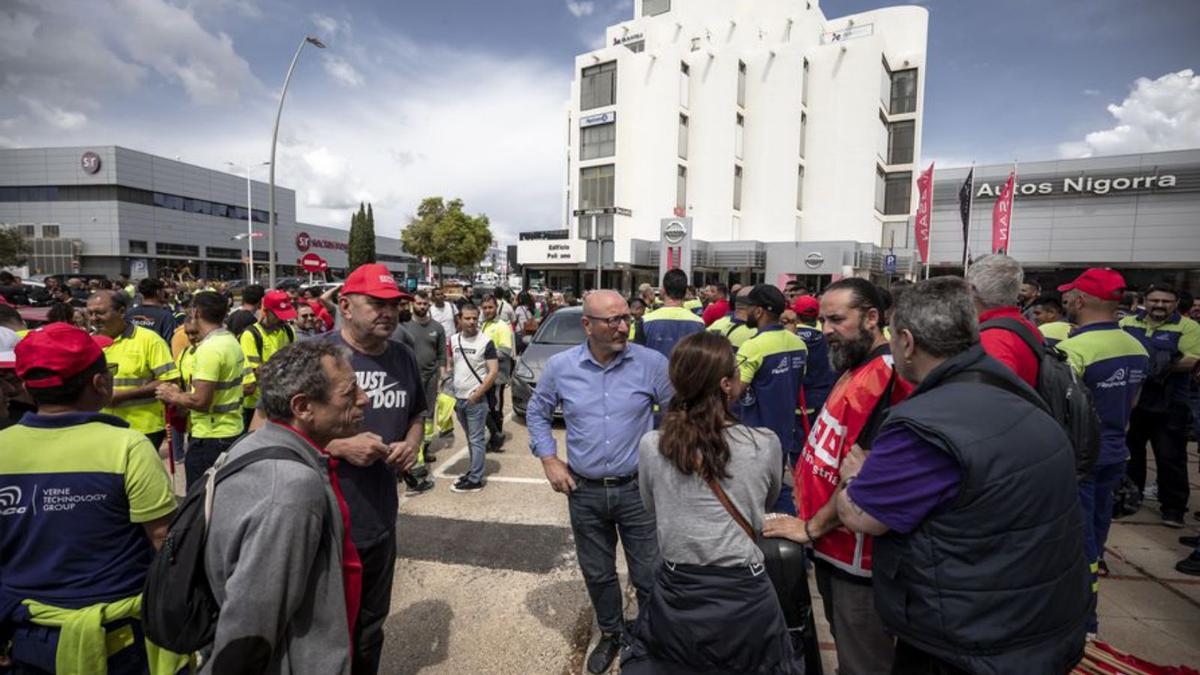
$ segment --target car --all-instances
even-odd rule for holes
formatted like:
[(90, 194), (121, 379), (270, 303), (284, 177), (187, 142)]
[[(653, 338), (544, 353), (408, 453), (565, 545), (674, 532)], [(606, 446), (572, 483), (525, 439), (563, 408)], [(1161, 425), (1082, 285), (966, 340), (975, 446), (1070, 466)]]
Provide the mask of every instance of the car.
[[(565, 307), (555, 311), (548, 317), (544, 319), (523, 353), (517, 358), (510, 382), (510, 387), (514, 413), (521, 417), (525, 416), (528, 402), (550, 358), (584, 342), (586, 338), (582, 324), (583, 312), (582, 307)], [(561, 409), (556, 409), (555, 416), (561, 416)]]

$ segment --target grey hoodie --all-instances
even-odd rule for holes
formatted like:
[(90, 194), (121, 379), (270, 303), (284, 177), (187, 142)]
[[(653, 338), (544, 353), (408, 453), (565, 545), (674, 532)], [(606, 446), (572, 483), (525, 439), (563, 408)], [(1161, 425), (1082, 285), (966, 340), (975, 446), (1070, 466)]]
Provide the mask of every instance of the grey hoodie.
[(215, 492), (205, 556), (208, 579), (221, 608), (211, 658), (204, 663), (201, 673), (253, 673), (325, 675), (350, 672), (350, 640), (341, 568), (343, 527), (338, 504), (329, 479), (326, 460), (306, 440), (281, 425), (269, 424), (238, 441), (229, 452), (228, 462), (257, 448), (280, 446), (292, 449), (309, 466), (285, 460), (263, 460), (250, 465), (222, 482)]

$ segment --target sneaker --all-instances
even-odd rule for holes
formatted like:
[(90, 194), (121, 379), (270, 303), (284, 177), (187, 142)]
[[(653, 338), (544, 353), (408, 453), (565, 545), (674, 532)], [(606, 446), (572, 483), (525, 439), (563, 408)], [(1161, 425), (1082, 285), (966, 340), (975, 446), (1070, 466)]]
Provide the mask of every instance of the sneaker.
[(1175, 569), (1182, 573), (1194, 576), (1200, 576), (1200, 554), (1193, 552), (1189, 557), (1177, 563)]
[(435, 486), (434, 482), (426, 478), (424, 478), (407, 487), (405, 494), (407, 496), (417, 496), (433, 490)]
[(597, 675), (606, 672), (611, 666), (620, 649), (620, 634), (602, 634), (596, 647), (588, 657), (586, 664), (588, 672)]
[(1143, 501), (1158, 501), (1158, 485), (1147, 485), (1143, 492)]
[(1200, 535), (1192, 535), (1190, 536), (1183, 536), (1179, 537), (1179, 543), (1183, 545), (1191, 547), (1195, 547), (1200, 546)]
[(451, 491), (458, 493), (468, 493), (481, 491), (484, 487), (484, 483), (470, 480), (465, 474), (451, 486)]
[(504, 445), (506, 438), (503, 433), (492, 436), (489, 440), (486, 448), (486, 452), (493, 453), (501, 453), (505, 452)]
[(424, 479), (428, 477), (428, 468), (423, 464), (413, 466), (409, 471), (409, 473), (413, 478), (420, 479)]
[(1183, 517), (1181, 513), (1171, 512), (1164, 512), (1162, 514), (1161, 521), (1164, 526), (1176, 529), (1182, 529), (1184, 526)]

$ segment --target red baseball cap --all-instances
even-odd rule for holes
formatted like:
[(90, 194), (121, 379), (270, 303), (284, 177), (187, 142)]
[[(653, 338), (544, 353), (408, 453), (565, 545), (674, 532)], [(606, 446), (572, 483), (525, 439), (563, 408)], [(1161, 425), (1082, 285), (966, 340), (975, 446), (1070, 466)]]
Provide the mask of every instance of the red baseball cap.
[[(17, 374), (24, 382), (26, 387), (41, 388), (58, 386), (93, 365), (103, 354), (103, 349), (114, 342), (106, 336), (91, 335), (72, 325), (56, 321), (31, 332), (14, 347)], [(28, 372), (39, 368), (51, 371), (55, 374), (31, 380), (26, 377)]]
[(794, 302), (792, 309), (799, 317), (816, 317), (819, 313), (819, 301), (813, 296), (809, 295), (805, 295), (797, 298)]
[(400, 290), (390, 271), (382, 264), (375, 263), (362, 265), (354, 270), (347, 278), (340, 291), (341, 295), (356, 294), (362, 294), (381, 299), (412, 298), (410, 294)]
[(266, 293), (263, 299), (263, 310), (269, 311), (281, 320), (290, 320), (296, 318), (296, 312), (292, 301), (288, 293), (283, 290), (273, 290)]
[(1110, 268), (1089, 268), (1073, 281), (1058, 287), (1059, 292), (1077, 290), (1103, 300), (1120, 300), (1126, 286), (1125, 281), (1120, 273)]

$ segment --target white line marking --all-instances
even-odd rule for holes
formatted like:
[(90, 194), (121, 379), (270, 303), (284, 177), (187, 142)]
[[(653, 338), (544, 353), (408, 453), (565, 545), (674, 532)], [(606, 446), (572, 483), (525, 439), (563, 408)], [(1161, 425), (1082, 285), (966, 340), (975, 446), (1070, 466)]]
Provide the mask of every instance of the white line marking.
[[(446, 470), (457, 462), (463, 457), (469, 455), (469, 447), (464, 447), (457, 451), (445, 460), (439, 458), (438, 463), (442, 465), (431, 474), (436, 479), (457, 479), (457, 476), (446, 476)], [(490, 482), (549, 485), (549, 481), (544, 478), (492, 475), (485, 475), (485, 481)]]
[(446, 469), (455, 463), (464, 456), (469, 455), (469, 447), (463, 447), (448, 458), (443, 460), (439, 457), (438, 462), (442, 464), (438, 469), (433, 472), (433, 477), (443, 479), (449, 478), (445, 473)]
[(549, 485), (549, 481), (544, 478), (518, 477), (508, 476), (489, 476), (485, 475), (485, 482), (503, 482), (512, 483)]

